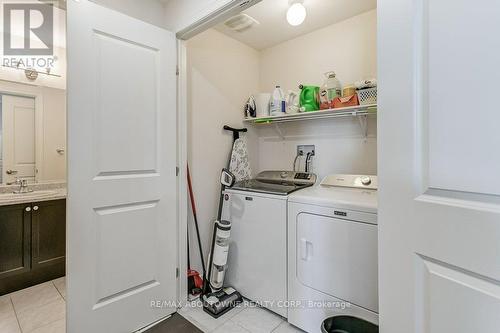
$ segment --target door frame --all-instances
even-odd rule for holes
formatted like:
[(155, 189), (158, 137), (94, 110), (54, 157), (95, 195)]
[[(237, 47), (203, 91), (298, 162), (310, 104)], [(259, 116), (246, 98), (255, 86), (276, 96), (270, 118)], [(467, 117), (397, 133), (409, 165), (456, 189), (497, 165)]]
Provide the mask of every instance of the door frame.
[(188, 210), (187, 185), (187, 160), (188, 156), (187, 149), (188, 132), (187, 119), (187, 98), (188, 94), (187, 89), (187, 61), (185, 41), (177, 39), (177, 134), (178, 138), (177, 161), (178, 175), (177, 179), (178, 199), (178, 210), (177, 214), (178, 218), (178, 274), (179, 278), (177, 280), (178, 301), (184, 304), (188, 300), (187, 296), (188, 292), (187, 279), (187, 230)]
[(0, 80), (0, 94), (10, 95), (20, 97), (34, 98), (35, 102), (35, 168), (36, 166), (35, 175), (35, 182), (38, 182), (44, 178), (44, 170), (43, 166), (44, 158), (44, 134), (43, 117), (44, 113), (43, 108), (43, 96), (42, 87), (27, 85), (23, 83), (12, 82)]
[(208, 14), (199, 20), (175, 32), (177, 39), (177, 52), (178, 56), (177, 63), (177, 118), (178, 148), (177, 152), (178, 164), (178, 231), (178, 267), (179, 271), (178, 288), (178, 301), (184, 305), (187, 301), (187, 241), (188, 201), (187, 185), (188, 129), (187, 125), (188, 113), (188, 85), (187, 62), (187, 52), (186, 41), (195, 36), (209, 29), (232, 16), (237, 14), (258, 3), (263, 0), (232, 0), (225, 4), (218, 2), (219, 7), (213, 5)]

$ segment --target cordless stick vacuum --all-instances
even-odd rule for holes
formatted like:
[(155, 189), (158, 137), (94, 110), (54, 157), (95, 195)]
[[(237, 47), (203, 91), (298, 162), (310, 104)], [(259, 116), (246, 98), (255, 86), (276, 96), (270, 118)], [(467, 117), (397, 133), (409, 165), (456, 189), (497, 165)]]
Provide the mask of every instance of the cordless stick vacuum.
[(221, 175), (221, 188), (219, 206), (217, 218), (214, 224), (212, 241), (208, 267), (208, 273), (204, 281), (202, 296), (203, 306), (204, 311), (213, 317), (218, 318), (242, 301), (242, 295), (232, 287), (223, 287), (224, 278), (227, 267), (227, 263), (231, 225), (231, 221), (222, 220), (223, 193), (226, 188), (234, 185), (235, 177), (229, 170), (223, 169)]

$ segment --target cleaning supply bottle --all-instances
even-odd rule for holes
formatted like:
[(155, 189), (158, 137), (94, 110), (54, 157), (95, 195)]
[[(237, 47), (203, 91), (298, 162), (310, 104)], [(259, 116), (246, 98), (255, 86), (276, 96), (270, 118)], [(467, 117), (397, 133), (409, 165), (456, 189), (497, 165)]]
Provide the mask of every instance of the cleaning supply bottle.
[(332, 71), (325, 73), (326, 78), (325, 82), (321, 88), (320, 95), (320, 109), (326, 109), (333, 108), (333, 101), (338, 97), (342, 97), (342, 87), (340, 81), (336, 77), (336, 73)]
[(292, 114), (294, 113), (298, 113), (300, 109), (299, 93), (295, 91), (290, 90), (287, 95), (286, 98), (286, 113)]
[(281, 115), (286, 111), (286, 107), (285, 96), (283, 91), (280, 86), (276, 86), (276, 87), (273, 92), (270, 105), (270, 115), (273, 116)]
[(318, 95), (319, 95), (320, 87), (316, 86), (306, 86), (301, 84), (298, 89), (301, 89), (300, 98), (300, 111), (303, 112), (311, 111), (315, 111), (319, 110)]

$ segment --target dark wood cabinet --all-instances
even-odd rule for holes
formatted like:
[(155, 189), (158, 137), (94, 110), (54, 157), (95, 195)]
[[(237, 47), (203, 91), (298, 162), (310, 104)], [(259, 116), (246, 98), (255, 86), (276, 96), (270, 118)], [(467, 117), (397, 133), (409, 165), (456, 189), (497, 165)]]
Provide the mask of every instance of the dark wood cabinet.
[(66, 203), (64, 199), (59, 200), (4, 206), (0, 206), (0, 295), (8, 293), (63, 276), (65, 273)]
[(0, 279), (22, 273), (30, 270), (31, 232), (31, 206), (28, 204), (23, 204), (19, 205), (0, 206)]
[(32, 206), (32, 255), (31, 260), (33, 269), (45, 266), (53, 265), (59, 263), (64, 263), (65, 259), (66, 233), (66, 225), (65, 221), (66, 209), (65, 200), (50, 201), (35, 203)]

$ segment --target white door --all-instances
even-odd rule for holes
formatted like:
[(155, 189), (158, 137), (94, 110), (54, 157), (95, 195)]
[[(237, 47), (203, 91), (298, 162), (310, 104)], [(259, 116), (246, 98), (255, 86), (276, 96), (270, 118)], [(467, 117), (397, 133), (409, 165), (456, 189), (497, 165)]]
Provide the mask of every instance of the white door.
[(500, 2), (488, 0), (471, 1), (441, 0), (378, 0), (378, 60), (380, 98), (378, 140), (379, 176), (380, 321), (382, 333), (430, 332), (435, 333), (500, 332), (500, 180), (498, 176), (500, 169), (500, 112), (498, 108), (498, 84), (500, 77), (500, 39), (495, 32), (500, 30)]
[(177, 216), (176, 207), (176, 41), (172, 33), (85, 0), (68, 2), (68, 174), (67, 253), (68, 331), (72, 333), (85, 332), (132, 332), (175, 311), (175, 305), (163, 302), (161, 308), (151, 307), (152, 301), (176, 301)]
[(27, 179), (33, 181), (35, 178), (35, 103), (33, 98), (6, 95), (2, 95), (2, 125), (0, 130), (3, 130), (2, 145), (3, 174), (1, 178), (3, 183), (11, 183), (18, 179)]

